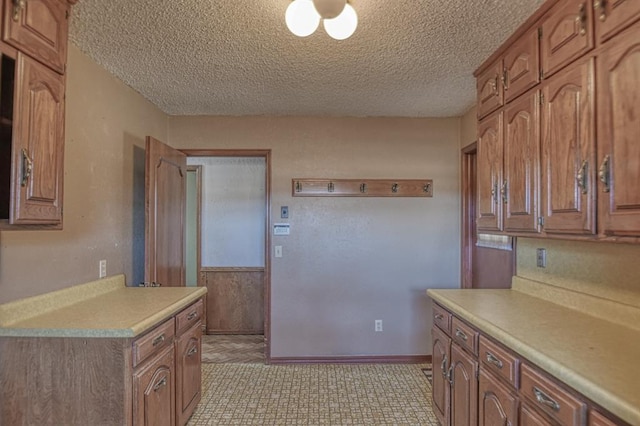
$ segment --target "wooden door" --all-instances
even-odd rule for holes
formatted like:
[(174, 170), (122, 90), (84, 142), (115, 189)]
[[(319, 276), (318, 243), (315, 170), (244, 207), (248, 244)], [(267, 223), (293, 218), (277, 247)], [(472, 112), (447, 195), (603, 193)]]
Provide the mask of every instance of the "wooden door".
[(541, 60), (544, 79), (548, 77), (594, 48), (593, 25), (593, 10), (591, 0), (567, 0), (560, 1), (549, 11), (542, 24), (541, 53)]
[(65, 66), (67, 55), (67, 43), (69, 8), (67, 1), (53, 0), (26, 0), (22, 2), (15, 0), (5, 0), (4, 5), (4, 25), (3, 40), (53, 69), (62, 75), (65, 71)]
[(504, 94), (502, 86), (502, 81), (503, 71), (501, 59), (477, 77), (477, 104), (478, 118), (482, 118), (497, 109), (504, 104)]
[(636, 0), (594, 0), (596, 27), (596, 37), (601, 42), (605, 41), (622, 30), (634, 21), (640, 18), (640, 2)]
[(599, 59), (598, 104), (600, 108), (598, 116), (598, 156), (600, 163), (599, 176), (601, 181), (598, 188), (600, 228), (605, 235), (621, 235), (640, 236), (640, 23), (612, 39), (609, 49), (603, 50)]
[(509, 48), (505, 55), (504, 62), (504, 78), (503, 82), (505, 97), (505, 101), (509, 102), (539, 83), (540, 79), (540, 67), (539, 38), (537, 28), (533, 28), (532, 30), (526, 33)]
[(432, 356), (433, 374), (432, 378), (433, 382), (432, 390), (433, 408), (436, 415), (441, 425), (450, 425), (450, 387), (448, 379), (448, 371), (450, 364), (451, 339), (434, 325), (432, 328)]
[(29, 224), (62, 225), (64, 129), (64, 78), (23, 54), (18, 52), (16, 66), (16, 83), (14, 107), (16, 120), (14, 124), (13, 143), (13, 171), (12, 182), (13, 204), (10, 214), (10, 224)]
[(522, 403), (520, 410), (520, 426), (554, 426), (554, 424), (549, 421), (542, 415), (538, 413), (526, 403)]
[(515, 426), (517, 424), (517, 406), (518, 402), (506, 386), (502, 384), (481, 368), (480, 370), (479, 379), (479, 426)]
[(185, 286), (185, 247), (186, 183), (186, 155), (150, 137), (146, 138), (145, 201), (145, 281), (151, 283), (157, 283), (163, 286)]
[(478, 386), (477, 375), (478, 363), (469, 355), (460, 348), (454, 343), (451, 347), (451, 379), (452, 379), (450, 400), (451, 422), (451, 426), (469, 426), (474, 425), (477, 418), (478, 398)]
[(503, 204), (500, 196), (500, 192), (504, 184), (503, 175), (503, 113), (499, 112), (485, 119), (479, 123), (478, 132), (477, 182), (477, 231), (501, 231), (503, 227)]
[(526, 232), (539, 232), (538, 218), (539, 214), (539, 152), (540, 146), (539, 91), (535, 90), (523, 96), (507, 106), (505, 110), (504, 174), (504, 178), (507, 184), (503, 188), (502, 196), (506, 206), (504, 222), (505, 231)]
[(544, 228), (547, 233), (581, 234), (595, 234), (595, 162), (593, 78), (594, 72), (593, 58), (576, 63), (547, 82), (543, 90), (542, 125), (543, 130), (542, 149), (542, 167), (541, 172), (544, 179), (541, 186)]
[(134, 426), (175, 426), (175, 399), (174, 346), (170, 345), (154, 359), (150, 361), (141, 369), (134, 374), (133, 381), (133, 422)]
[(201, 398), (201, 323), (198, 322), (187, 332), (179, 338), (176, 345), (176, 424), (180, 426), (185, 425)]

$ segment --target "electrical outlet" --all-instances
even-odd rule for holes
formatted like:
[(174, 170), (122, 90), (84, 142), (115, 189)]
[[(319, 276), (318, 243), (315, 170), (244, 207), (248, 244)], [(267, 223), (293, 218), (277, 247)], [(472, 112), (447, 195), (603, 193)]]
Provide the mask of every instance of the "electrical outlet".
[(281, 217), (282, 219), (286, 219), (289, 218), (289, 210), (288, 206), (281, 206)]
[(107, 261), (105, 260), (100, 260), (99, 263), (99, 278), (103, 278), (106, 277), (107, 273)]
[(375, 329), (374, 327), (375, 332), (382, 332), (383, 330), (383, 320), (375, 320)]
[(544, 268), (546, 268), (547, 261), (546, 254), (546, 249), (542, 248), (538, 248), (537, 251), (537, 267)]

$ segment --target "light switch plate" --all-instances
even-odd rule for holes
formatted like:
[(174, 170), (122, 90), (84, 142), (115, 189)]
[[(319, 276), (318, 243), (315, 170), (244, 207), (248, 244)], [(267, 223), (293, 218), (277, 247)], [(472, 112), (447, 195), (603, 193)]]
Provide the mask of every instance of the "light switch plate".
[(286, 219), (289, 218), (289, 210), (288, 206), (281, 206), (281, 217), (282, 219)]

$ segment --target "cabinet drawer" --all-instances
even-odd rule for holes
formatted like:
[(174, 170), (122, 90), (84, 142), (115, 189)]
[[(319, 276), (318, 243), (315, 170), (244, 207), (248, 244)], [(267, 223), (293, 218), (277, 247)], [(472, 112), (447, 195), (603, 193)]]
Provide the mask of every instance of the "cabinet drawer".
[(174, 318), (171, 318), (147, 334), (134, 341), (133, 346), (133, 366), (136, 366), (152, 355), (159, 352), (164, 347), (173, 342), (173, 338), (175, 334), (175, 323)]
[(478, 332), (455, 317), (453, 317), (452, 322), (452, 339), (460, 346), (467, 349), (467, 350), (476, 355), (478, 354), (478, 348), (477, 344), (478, 340)]
[(440, 306), (436, 304), (433, 304), (433, 323), (448, 334), (450, 334), (451, 330), (451, 319), (452, 317), (450, 313)]
[(179, 336), (185, 331), (189, 329), (192, 325), (199, 321), (203, 314), (203, 300), (201, 299), (195, 303), (191, 305), (176, 315), (177, 326), (176, 327), (176, 334)]
[(483, 336), (480, 336), (479, 341), (479, 358), (482, 362), (482, 366), (490, 370), (496, 375), (504, 379), (516, 388), (518, 384), (517, 382), (518, 376), (519, 359), (489, 340)]
[(525, 364), (521, 365), (521, 393), (533, 403), (532, 405), (549, 415), (563, 425), (572, 426), (584, 425), (586, 418), (586, 405), (560, 386)]

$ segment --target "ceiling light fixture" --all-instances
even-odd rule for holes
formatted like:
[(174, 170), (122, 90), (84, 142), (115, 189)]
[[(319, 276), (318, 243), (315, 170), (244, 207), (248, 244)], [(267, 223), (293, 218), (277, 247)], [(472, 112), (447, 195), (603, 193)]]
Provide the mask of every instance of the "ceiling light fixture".
[(348, 38), (355, 32), (358, 22), (358, 18), (355, 9), (345, 0), (294, 0), (288, 7), (285, 15), (285, 19), (287, 26), (292, 33), (300, 37), (305, 37), (311, 35), (318, 27), (322, 18), (325, 30), (331, 37), (337, 40), (343, 40)]

